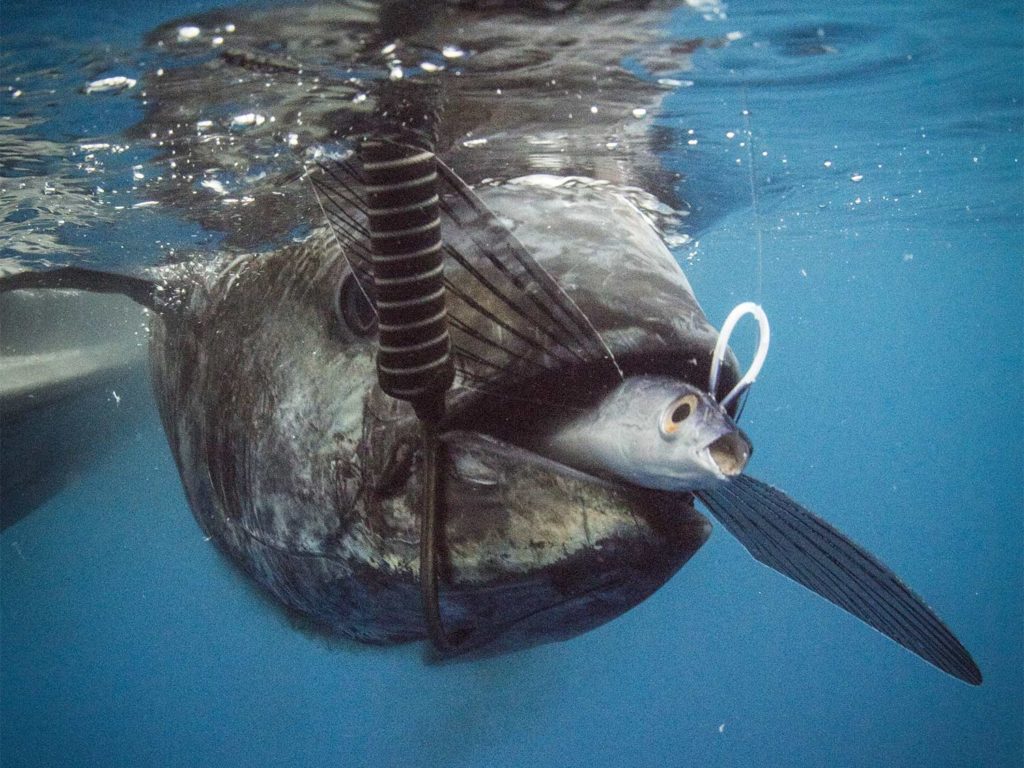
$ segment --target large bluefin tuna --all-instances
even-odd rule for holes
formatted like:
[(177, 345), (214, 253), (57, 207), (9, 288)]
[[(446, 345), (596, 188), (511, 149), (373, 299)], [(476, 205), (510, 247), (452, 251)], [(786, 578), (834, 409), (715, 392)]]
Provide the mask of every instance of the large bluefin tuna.
[[(733, 420), (739, 371), (733, 355), (716, 353), (720, 334), (707, 321), (682, 271), (649, 222), (627, 199), (607, 185), (539, 178), (471, 190), (442, 165), (442, 226), (456, 377), (439, 430), (441, 530), (438, 543), (437, 609), (452, 642), (447, 654), (492, 653), (573, 636), (621, 614), (661, 586), (705, 542), (710, 526), (694, 508), (695, 493), (755, 557), (836, 603), (949, 673), (976, 685), (982, 677), (970, 656), (935, 615), (882, 564), (783, 494), (742, 473), (751, 447)], [(378, 332), (366, 243), (359, 244), (360, 176), (349, 160), (324, 162), (313, 171), (331, 228), (318, 230), (302, 244), (210, 264), (179, 264), (136, 278), (69, 268), (13, 276), (0, 281), (0, 289), (68, 287), (120, 292), (155, 310), (151, 346), (153, 384), (171, 447), (196, 518), (232, 561), (284, 605), (326, 631), (378, 644), (422, 639), (428, 635), (421, 592), (420, 534), (427, 472), (414, 407), (381, 391), (376, 365)]]

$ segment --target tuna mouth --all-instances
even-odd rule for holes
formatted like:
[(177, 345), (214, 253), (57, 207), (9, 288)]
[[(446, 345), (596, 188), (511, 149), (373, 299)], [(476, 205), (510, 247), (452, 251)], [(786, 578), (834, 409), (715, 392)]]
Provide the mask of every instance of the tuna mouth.
[(450, 430), (440, 436), (445, 448), (445, 520), (442, 544), (451, 576), (442, 584), (449, 630), (466, 632), (464, 644), (440, 660), (474, 659), (570, 638), (617, 617), (647, 597), (673, 575), (706, 541), (712, 528), (688, 494), (653, 491), (597, 477), (481, 432)]
[(604, 478), (576, 468), (524, 446), (513, 443), (484, 431), (450, 430), (441, 435), (441, 440), (451, 446), (461, 445), (454, 468), (461, 479), (478, 488), (492, 486), (497, 488), (506, 483), (514, 476), (530, 474), (546, 477), (563, 477), (589, 486), (626, 491), (630, 486), (617, 481)]
[(751, 444), (742, 432), (737, 430), (723, 435), (712, 442), (707, 449), (710, 456), (716, 468), (726, 477), (735, 477), (743, 471), (751, 455)]

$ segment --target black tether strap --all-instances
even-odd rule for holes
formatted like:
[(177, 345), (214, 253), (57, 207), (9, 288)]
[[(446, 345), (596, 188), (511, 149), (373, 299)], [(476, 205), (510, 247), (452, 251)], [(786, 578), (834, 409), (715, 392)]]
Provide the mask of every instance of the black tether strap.
[(422, 600), (429, 640), (439, 652), (450, 653), (460, 648), (462, 638), (446, 633), (440, 611), (438, 575), (440, 545), (439, 536), (443, 526), (443, 501), (441, 445), (435, 424), (425, 420), (421, 423), (424, 455), (423, 474), (423, 494), (421, 514), (420, 577)]

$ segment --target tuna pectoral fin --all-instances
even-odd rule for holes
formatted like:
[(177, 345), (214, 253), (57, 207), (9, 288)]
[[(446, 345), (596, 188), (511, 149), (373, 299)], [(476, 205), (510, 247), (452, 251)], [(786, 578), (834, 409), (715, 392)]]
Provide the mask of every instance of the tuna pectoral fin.
[(139, 294), (140, 279), (76, 269), (61, 269), (44, 272), (22, 272), (0, 278), (0, 530), (25, 517), (100, 458), (122, 445), (130, 429), (150, 412), (151, 395), (145, 364), (145, 338), (146, 312), (118, 295), (97, 295), (94, 291)]
[(965, 648), (925, 603), (902, 583), (897, 576), (875, 558), (834, 528), (778, 490), (746, 475), (742, 475), (715, 490), (698, 492), (698, 497), (756, 559), (826, 598), (947, 673), (973, 685), (982, 683), (981, 672)]
[(45, 271), (26, 271), (0, 277), (0, 293), (17, 290), (36, 289), (71, 289), (102, 293), (115, 293), (124, 295), (148, 309), (157, 310), (156, 284), (143, 278), (75, 267), (63, 267)]

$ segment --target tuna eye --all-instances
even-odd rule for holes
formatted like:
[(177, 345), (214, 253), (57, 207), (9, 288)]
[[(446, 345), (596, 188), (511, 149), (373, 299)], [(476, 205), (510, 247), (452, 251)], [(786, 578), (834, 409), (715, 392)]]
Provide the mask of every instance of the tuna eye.
[(698, 403), (697, 397), (692, 394), (687, 394), (675, 401), (667, 408), (662, 417), (660, 426), (662, 434), (667, 437), (673, 436), (677, 431), (682, 423), (687, 420), (696, 408)]
[(377, 319), (374, 309), (362, 288), (350, 272), (342, 281), (337, 297), (337, 308), (340, 318), (351, 332), (357, 336), (363, 337), (371, 335), (376, 329)]

